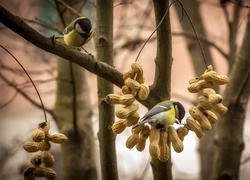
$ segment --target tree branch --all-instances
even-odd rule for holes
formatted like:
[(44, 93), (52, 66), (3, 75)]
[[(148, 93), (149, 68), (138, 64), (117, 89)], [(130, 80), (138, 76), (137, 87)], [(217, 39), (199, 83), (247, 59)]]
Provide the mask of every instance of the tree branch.
[[(106, 63), (95, 59), (93, 56), (83, 53), (64, 44), (59, 42), (54, 43), (52, 38), (44, 35), (32, 28), (28, 25), (19, 17), (12, 14), (0, 5), (0, 21), (7, 27), (14, 32), (33, 44), (43, 50), (51, 53), (63, 58), (68, 61), (70, 61), (84, 68), (90, 72), (109, 81), (115, 85), (121, 88), (124, 84), (123, 77), (122, 73), (117, 70), (113, 67)], [(162, 98), (156, 89), (155, 93), (151, 91), (151, 92), (147, 100), (142, 101), (137, 98), (137, 100), (147, 107), (151, 107), (157, 103)]]
[(117, 86), (122, 87), (124, 83), (121, 72), (120, 72), (113, 67), (105, 63), (95, 59), (92, 55), (88, 55), (70, 47), (63, 44), (59, 42), (53, 42), (53, 39), (44, 35), (32, 28), (28, 25), (19, 17), (12, 14), (0, 5), (0, 21), (7, 27), (22, 37), (36, 46), (46, 51), (61, 57), (67, 60), (77, 64), (82, 67), (91, 72), (111, 82)]

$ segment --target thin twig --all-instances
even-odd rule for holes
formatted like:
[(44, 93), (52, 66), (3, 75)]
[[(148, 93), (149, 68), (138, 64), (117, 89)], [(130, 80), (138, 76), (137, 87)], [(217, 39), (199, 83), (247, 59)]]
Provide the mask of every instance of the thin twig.
[(122, 5), (126, 5), (131, 4), (135, 1), (134, 0), (130, 0), (130, 1), (121, 2), (113, 6), (114, 7), (115, 7)]
[[(44, 114), (45, 122), (47, 122), (47, 118), (44, 105), (43, 106), (43, 102), (38, 90), (35, 85), (32, 79), (29, 74), (23, 66), (19, 61), (10, 51), (0, 44), (1, 47), (15, 60), (23, 70), (29, 79), (30, 81), (33, 85), (33, 87), (34, 87), (37, 94), (39, 98), (41, 104), (41, 108), (43, 109)], [(11, 86), (11, 83), (10, 84)]]
[(38, 103), (35, 101), (21, 89), (17, 87), (15, 83), (13, 83), (7, 79), (4, 75), (0, 73), (0, 78), (8, 85), (13, 88), (24, 97), (25, 97), (25, 99), (35, 106), (41, 109), (43, 109), (44, 113), (47, 114), (44, 112), (47, 112), (54, 117), (52, 110), (46, 108), (42, 105)]
[(70, 11), (74, 14), (79, 17), (83, 16), (71, 7), (61, 0), (57, 0), (57, 2), (61, 4)]
[(150, 35), (141, 48), (135, 60), (135, 63), (137, 61), (141, 53), (145, 46), (153, 35), (155, 33), (162, 23), (166, 16), (169, 11), (170, 7), (176, 2), (179, 0), (176, 0), (171, 3), (170, 4), (166, 10), (161, 20), (157, 26), (154, 30)]
[(241, 7), (250, 9), (250, 6), (248, 5), (242, 4), (239, 2), (234, 1), (230, 0), (227, 1), (233, 4), (237, 5)]
[(189, 15), (189, 14), (183, 4), (180, 0), (178, 0), (178, 3), (181, 5), (182, 9), (185, 13), (188, 19), (193, 30), (195, 35), (201, 51), (203, 58), (205, 66), (206, 70), (207, 68), (207, 63), (204, 51), (203, 49), (199, 38), (193, 23)]
[[(211, 41), (205, 37), (199, 36), (200, 41), (216, 49), (224, 58), (228, 60), (228, 54), (217, 45), (212, 41)], [(193, 34), (186, 32), (173, 32), (172, 35), (177, 36), (182, 36), (193, 39), (197, 39), (196, 38)]]
[(4, 103), (0, 104), (0, 109), (2, 109), (6, 107), (11, 103), (13, 102), (16, 97), (18, 93), (17, 90), (15, 93), (9, 100)]

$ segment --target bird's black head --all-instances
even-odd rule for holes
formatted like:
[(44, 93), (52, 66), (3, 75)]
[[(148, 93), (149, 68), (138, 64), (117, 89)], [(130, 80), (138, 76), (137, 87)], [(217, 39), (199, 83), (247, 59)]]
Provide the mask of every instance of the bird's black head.
[(85, 18), (81, 18), (76, 21), (74, 26), (75, 26), (76, 31), (81, 34), (85, 34), (89, 35), (91, 31), (92, 27), (91, 21), (87, 18), (83, 17)]
[(180, 122), (181, 124), (181, 120), (184, 118), (185, 114), (185, 110), (182, 104), (178, 102), (174, 102), (173, 104), (176, 112), (176, 117)]

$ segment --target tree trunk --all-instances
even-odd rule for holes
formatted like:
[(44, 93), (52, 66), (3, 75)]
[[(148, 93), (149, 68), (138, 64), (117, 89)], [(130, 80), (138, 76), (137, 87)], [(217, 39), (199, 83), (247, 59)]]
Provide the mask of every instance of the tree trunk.
[(239, 179), (239, 172), (240, 166), (241, 154), (244, 148), (243, 133), (243, 126), (245, 118), (246, 108), (249, 97), (250, 89), (250, 53), (249, 49), (250, 45), (250, 12), (248, 15), (248, 20), (246, 30), (240, 50), (239, 54), (235, 63), (232, 68), (230, 75), (230, 81), (225, 91), (224, 96), (223, 102), (229, 109), (227, 113), (218, 121), (218, 129), (215, 141), (216, 150), (215, 153), (215, 160), (213, 166), (213, 179), (230, 179), (234, 180)]
[[(92, 112), (90, 103), (89, 88), (86, 79), (85, 70), (81, 67), (72, 63), (73, 62), (67, 62), (63, 59), (59, 59), (57, 69), (58, 75), (56, 104), (54, 109), (58, 126), (60, 132), (64, 133), (68, 137), (68, 141), (62, 145), (62, 155), (63, 159), (62, 162), (63, 164), (62, 169), (63, 179), (66, 180), (78, 179), (95, 180), (97, 179), (97, 173), (95, 161), (95, 151), (94, 136), (92, 126)], [(57, 6), (61, 20), (67, 24), (68, 24), (77, 17), (70, 12), (69, 10), (65, 10), (65, 6)], [(73, 5), (76, 1), (70, 1)], [(58, 27), (62, 27), (60, 23)]]
[[(113, 84), (102, 78), (98, 77), (98, 89), (99, 111), (99, 130), (98, 135), (100, 151), (101, 168), (102, 180), (114, 180), (118, 179), (117, 163), (116, 159), (115, 136), (110, 127), (111, 127), (114, 122), (114, 108), (106, 103), (104, 99), (107, 94), (113, 93)], [(97, 59), (101, 60), (112, 66), (113, 64), (113, 0), (96, 0), (96, 22), (95, 39), (95, 43), (97, 54)]]
[[(216, 125), (214, 125), (211, 131), (207, 131), (205, 136), (201, 139), (199, 148), (201, 168), (201, 172), (200, 172), (202, 180), (211, 180), (212, 167), (211, 165), (213, 161), (214, 151), (213, 147), (213, 143), (214, 135), (216, 131)], [(199, 8), (199, 1), (183, 1), (183, 4), (189, 15), (196, 31), (197, 31), (199, 37), (200, 35), (206, 38), (206, 33), (204, 25), (201, 18), (201, 14)], [(199, 76), (204, 73), (205, 67), (206, 69), (203, 59), (201, 50), (198, 44), (197, 39), (191, 39), (186, 36), (187, 47), (192, 59), (192, 60), (196, 75)], [(179, 18), (183, 18), (181, 23), (182, 31), (194, 34), (194, 32), (190, 23), (190, 22), (185, 14), (183, 14), (181, 7), (178, 3), (175, 3), (175, 7)], [(201, 43), (207, 63), (207, 65), (212, 64), (214, 68), (211, 52), (208, 44), (204, 43)]]
[[(94, 140), (92, 128), (91, 115), (92, 115), (89, 97), (89, 92), (84, 71), (81, 67), (61, 59), (62, 60), (58, 60), (58, 75), (59, 79), (57, 85), (57, 92), (56, 103), (54, 109), (56, 117), (56, 121), (58, 125), (59, 131), (63, 133), (68, 137), (68, 141), (62, 145), (62, 160), (63, 164), (62, 167), (63, 179), (65, 180), (80, 179), (93, 180), (97, 179), (97, 175), (95, 161), (95, 155)], [(70, 69), (72, 64), (72, 70)]]
[[(155, 63), (156, 64), (155, 71), (155, 75), (154, 84), (152, 85), (151, 92), (153, 94), (157, 94), (158, 98), (158, 102), (168, 99), (170, 99), (171, 81), (172, 57), (172, 49), (171, 28), (170, 24), (169, 11), (166, 16), (157, 30), (157, 53)], [(152, 159), (151, 162), (152, 171), (153, 171), (154, 180), (172, 180), (172, 168), (171, 155), (167, 162), (162, 162), (156, 159)], [(169, 0), (154, 0), (154, 5), (155, 15), (156, 27), (160, 23), (169, 5)], [(170, 143), (167, 144), (170, 146)], [(147, 107), (150, 108), (152, 107)]]

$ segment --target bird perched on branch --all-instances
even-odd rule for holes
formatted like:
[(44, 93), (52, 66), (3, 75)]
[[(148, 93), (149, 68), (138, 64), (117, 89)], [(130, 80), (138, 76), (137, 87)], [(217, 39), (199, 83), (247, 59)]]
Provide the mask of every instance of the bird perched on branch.
[(175, 123), (176, 123), (180, 124), (185, 115), (185, 110), (182, 104), (178, 102), (169, 100), (165, 100), (157, 104), (144, 115), (139, 123), (134, 126), (133, 128), (136, 128), (146, 123), (148, 123), (152, 126), (156, 127), (157, 129), (161, 129), (166, 130), (168, 126), (172, 125)]
[(71, 22), (64, 30), (63, 33), (64, 42), (69, 46), (76, 47), (80, 47), (89, 42), (93, 36), (94, 30), (92, 29), (92, 25), (90, 20), (88, 18), (84, 17), (79, 17)]

